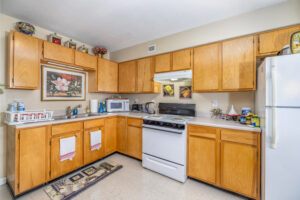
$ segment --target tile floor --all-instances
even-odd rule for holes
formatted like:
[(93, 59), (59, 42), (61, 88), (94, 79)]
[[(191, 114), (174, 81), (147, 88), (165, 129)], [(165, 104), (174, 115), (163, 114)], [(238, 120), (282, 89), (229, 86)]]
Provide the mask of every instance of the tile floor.
[[(118, 154), (115, 154), (105, 159), (115, 161), (123, 165), (123, 168), (84, 191), (75, 197), (74, 200), (244, 200), (246, 199), (241, 197), (194, 180), (189, 179), (183, 184), (149, 170), (142, 168), (140, 161)], [(43, 188), (40, 188), (18, 198), (18, 200), (49, 200), (49, 198), (43, 190)], [(13, 199), (11, 196), (7, 185), (2, 185), (0, 188), (0, 200), (8, 200)]]

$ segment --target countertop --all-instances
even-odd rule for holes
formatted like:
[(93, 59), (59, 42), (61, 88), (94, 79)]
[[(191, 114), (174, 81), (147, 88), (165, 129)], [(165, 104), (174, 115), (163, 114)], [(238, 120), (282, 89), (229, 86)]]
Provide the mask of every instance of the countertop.
[[(10, 126), (18, 129), (22, 128), (26, 128), (39, 126), (50, 125), (79, 121), (95, 119), (108, 117), (115, 116), (124, 116), (128, 117), (139, 118), (141, 119), (147, 116), (152, 116), (149, 114), (144, 113), (124, 112), (117, 112), (115, 113), (107, 113), (101, 114), (94, 116), (83, 117), (71, 119), (67, 119), (53, 120), (37, 122), (20, 124), (12, 125), (8, 125)], [(189, 124), (208, 126), (213, 127), (224, 128), (242, 130), (248, 131), (261, 132), (261, 128), (253, 127), (241, 124), (239, 122), (229, 121), (221, 119), (215, 119), (208, 117), (195, 117), (186, 122)]]

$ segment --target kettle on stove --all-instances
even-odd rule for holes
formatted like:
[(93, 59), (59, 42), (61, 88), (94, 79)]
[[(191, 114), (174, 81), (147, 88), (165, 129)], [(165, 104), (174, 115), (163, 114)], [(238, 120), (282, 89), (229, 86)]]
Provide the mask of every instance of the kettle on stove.
[(155, 103), (153, 102), (148, 102), (146, 103), (145, 104), (145, 112), (149, 114), (155, 114)]

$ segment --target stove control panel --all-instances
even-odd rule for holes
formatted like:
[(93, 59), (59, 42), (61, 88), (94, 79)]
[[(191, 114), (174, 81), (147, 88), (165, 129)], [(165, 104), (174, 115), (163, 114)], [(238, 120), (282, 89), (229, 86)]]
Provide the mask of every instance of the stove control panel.
[(174, 123), (161, 121), (152, 120), (148, 120), (144, 119), (143, 121), (143, 125), (144, 124), (160, 127), (163, 127), (176, 129), (183, 130), (185, 129), (185, 124)]

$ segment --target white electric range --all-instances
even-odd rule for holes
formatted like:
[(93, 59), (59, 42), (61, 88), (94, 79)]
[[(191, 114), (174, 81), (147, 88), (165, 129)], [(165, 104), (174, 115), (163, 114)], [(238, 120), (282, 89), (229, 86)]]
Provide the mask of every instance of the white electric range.
[(159, 103), (159, 110), (160, 114), (151, 116), (145, 117), (143, 121), (143, 158), (142, 165), (146, 168), (167, 176), (181, 182), (185, 182), (187, 178), (186, 172), (187, 158), (187, 121), (195, 115), (195, 104), (175, 104)]

